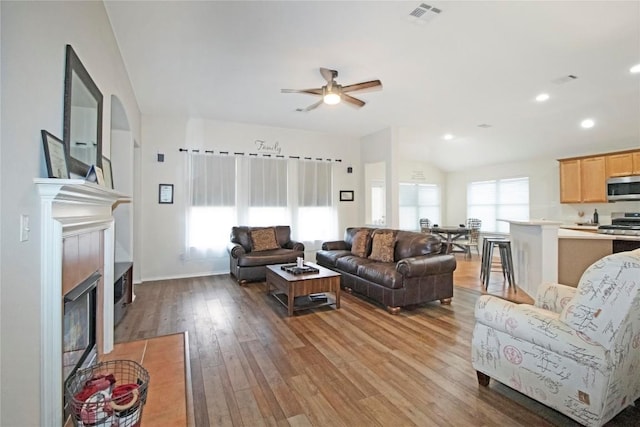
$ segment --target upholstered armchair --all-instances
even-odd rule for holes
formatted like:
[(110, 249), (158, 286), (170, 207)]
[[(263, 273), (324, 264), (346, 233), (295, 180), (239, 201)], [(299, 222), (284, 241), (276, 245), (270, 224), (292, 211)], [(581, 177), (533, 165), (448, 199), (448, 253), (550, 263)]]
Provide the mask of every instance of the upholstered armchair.
[(601, 426), (640, 397), (640, 249), (606, 256), (589, 267), (583, 274), (576, 288), (555, 284), (545, 284), (539, 288), (534, 305), (516, 304), (491, 296), (480, 296), (475, 308), (476, 323), (472, 339), (472, 363), (478, 374), (478, 382), (485, 387), (492, 378), (588, 426)]
[(298, 257), (304, 258), (304, 243), (291, 240), (291, 231), (290, 226), (258, 227), (238, 226), (232, 228), (230, 235), (230, 241), (227, 246), (230, 263), (230, 273), (241, 284), (253, 281), (264, 281), (266, 277), (266, 265), (289, 263), (295, 263)]

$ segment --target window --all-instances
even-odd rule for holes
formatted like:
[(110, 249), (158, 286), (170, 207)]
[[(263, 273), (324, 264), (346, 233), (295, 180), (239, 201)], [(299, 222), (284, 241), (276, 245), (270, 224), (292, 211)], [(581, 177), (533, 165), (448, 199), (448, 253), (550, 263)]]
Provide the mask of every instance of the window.
[(440, 190), (438, 185), (432, 184), (400, 183), (399, 188), (399, 228), (405, 230), (420, 230), (419, 221), (420, 218), (428, 218), (432, 224), (440, 224)]
[(307, 161), (297, 162), (298, 170), (298, 184), (297, 231), (296, 236), (300, 241), (307, 242), (321, 241), (334, 234), (334, 210), (332, 206), (332, 166), (330, 162)]
[(187, 168), (189, 179), (189, 199), (187, 215), (187, 255), (193, 255), (193, 251), (205, 251), (212, 250), (220, 255), (225, 249), (231, 227), (236, 224), (236, 198), (235, 194), (236, 178), (236, 161), (235, 157), (217, 156), (193, 153), (188, 155)]
[(467, 192), (467, 217), (482, 219), (482, 231), (509, 233), (509, 224), (497, 219), (524, 220), (529, 220), (529, 177), (519, 178), (473, 182), (468, 185)]
[(185, 258), (225, 257), (231, 227), (238, 225), (263, 226), (291, 224), (292, 239), (302, 241), (311, 250), (319, 246), (321, 241), (336, 239), (335, 212), (332, 201), (332, 163), (292, 159), (256, 158), (240, 156), (225, 156), (209, 154), (189, 153), (186, 160), (186, 178), (189, 184), (188, 198), (186, 202), (186, 217)]
[(248, 170), (249, 178), (249, 195), (248, 224), (255, 226), (266, 226), (290, 223), (289, 219), (287, 197), (287, 161), (283, 159), (257, 158), (250, 158)]

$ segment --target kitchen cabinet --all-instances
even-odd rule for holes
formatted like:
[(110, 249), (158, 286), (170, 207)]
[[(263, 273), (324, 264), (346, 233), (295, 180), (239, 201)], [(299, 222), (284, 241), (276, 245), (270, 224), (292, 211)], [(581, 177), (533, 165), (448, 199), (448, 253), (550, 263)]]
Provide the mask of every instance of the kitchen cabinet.
[(580, 184), (582, 202), (607, 202), (606, 185), (607, 174), (606, 173), (606, 158), (603, 156), (580, 159), (580, 175), (581, 179)]
[(638, 151), (632, 153), (632, 157), (633, 167), (632, 174), (635, 175), (640, 175), (640, 151)]
[(606, 156), (608, 175), (610, 177), (614, 177), (627, 176), (633, 174), (633, 153), (621, 153), (619, 154), (614, 154)]
[(640, 151), (630, 151), (626, 152), (610, 154), (606, 156), (608, 177), (620, 177), (632, 175), (640, 175)]
[(581, 193), (580, 160), (578, 159), (572, 159), (568, 160), (560, 160), (560, 201), (563, 203), (581, 203)]
[(634, 175), (640, 175), (640, 150), (630, 150), (626, 151), (571, 158), (559, 159), (560, 167), (560, 203), (607, 203), (606, 184), (607, 178)]
[(584, 203), (607, 202), (606, 189), (606, 161), (605, 156), (560, 160), (560, 199), (561, 203)]

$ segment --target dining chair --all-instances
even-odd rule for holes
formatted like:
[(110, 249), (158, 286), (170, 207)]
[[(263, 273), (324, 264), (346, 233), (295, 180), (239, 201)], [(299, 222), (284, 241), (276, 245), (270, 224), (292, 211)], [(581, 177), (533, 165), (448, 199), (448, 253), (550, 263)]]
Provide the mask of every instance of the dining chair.
[(431, 232), (431, 221), (427, 218), (420, 218), (419, 221), (420, 228), (420, 232), (430, 234)]
[(474, 246), (479, 257), (480, 254), (479, 249), (480, 231), (482, 222), (480, 219), (474, 218), (468, 218), (466, 226), (469, 231), (466, 241), (462, 245), (466, 248), (465, 254), (465, 258), (470, 259), (472, 258), (471, 249)]

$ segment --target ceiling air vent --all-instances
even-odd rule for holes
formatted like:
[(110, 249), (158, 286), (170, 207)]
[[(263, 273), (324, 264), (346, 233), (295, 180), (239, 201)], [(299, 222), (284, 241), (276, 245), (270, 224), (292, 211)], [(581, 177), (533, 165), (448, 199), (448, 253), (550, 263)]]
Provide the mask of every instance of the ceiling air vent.
[(429, 21), (438, 15), (443, 11), (440, 9), (424, 3), (422, 3), (410, 12), (408, 17), (410, 21), (421, 24), (425, 23)]
[(477, 127), (484, 128), (488, 128), (492, 127), (492, 125), (484, 123), (480, 124), (478, 124)]
[(557, 85), (565, 84), (570, 82), (576, 80), (578, 77), (574, 75), (566, 75), (568, 76), (563, 76), (555, 79), (551, 81), (553, 83)]

